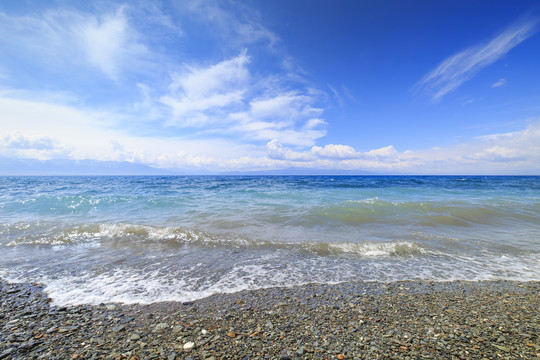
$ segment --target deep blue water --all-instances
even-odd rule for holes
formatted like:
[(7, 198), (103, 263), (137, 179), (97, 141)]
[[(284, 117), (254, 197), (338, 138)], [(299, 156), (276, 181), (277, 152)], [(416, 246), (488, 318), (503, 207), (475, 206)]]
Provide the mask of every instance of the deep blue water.
[(430, 176), (199, 176), (145, 177), (0, 177), (0, 276), (15, 281), (35, 281), (44, 283), (53, 299), (59, 303), (142, 302), (195, 299), (217, 292), (229, 292), (262, 287), (351, 280), (386, 281), (410, 279), (465, 280), (496, 279), (540, 280), (540, 177)]

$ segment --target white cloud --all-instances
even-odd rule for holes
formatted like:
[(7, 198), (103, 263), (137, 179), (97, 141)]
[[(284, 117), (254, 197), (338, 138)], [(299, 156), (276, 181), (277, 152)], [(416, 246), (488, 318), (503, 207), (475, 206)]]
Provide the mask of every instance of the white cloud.
[(178, 6), (183, 10), (187, 10), (196, 14), (198, 19), (204, 20), (214, 28), (217, 28), (216, 35), (234, 47), (242, 47), (253, 44), (266, 44), (269, 49), (274, 49), (279, 40), (277, 35), (261, 24), (260, 19), (260, 14), (241, 3), (236, 3), (234, 10), (230, 9), (225, 9), (225, 4), (219, 4), (218, 2), (202, 0), (181, 1)]
[(469, 48), (454, 55), (446, 59), (438, 66), (433, 70), (422, 78), (412, 89), (417, 93), (423, 93), (429, 96), (434, 101), (439, 101), (447, 94), (455, 90), (463, 83), (471, 78), (477, 73), (487, 66), (495, 62), (515, 47), (535, 33), (538, 19), (531, 20), (529, 19), (517, 23), (511, 26), (494, 38), (486, 43)]
[(303, 152), (297, 152), (283, 146), (276, 138), (267, 143), (266, 148), (267, 146), (267, 152), (268, 156), (272, 159), (284, 160), (295, 161), (306, 161), (313, 160), (313, 156), (311, 154)]
[[(195, 60), (172, 74), (168, 89), (165, 80), (146, 76), (131, 79), (138, 89), (139, 102), (128, 104), (115, 102), (115, 110), (86, 105), (84, 97), (66, 93), (71, 99), (48, 96), (42, 92), (10, 89), (0, 92), (0, 155), (16, 157), (89, 159), (131, 161), (158, 167), (218, 171), (245, 171), (297, 167), (364, 171), (432, 173), (480, 172), (518, 173), (522, 171), (537, 171), (540, 166), (540, 121), (533, 121), (526, 129), (512, 133), (490, 135), (452, 146), (431, 149), (400, 152), (391, 145), (368, 151), (359, 151), (346, 144), (325, 144), (319, 140), (326, 135), (326, 124), (320, 102), (330, 97), (309, 86), (293, 59), (276, 50), (279, 39), (240, 6), (229, 13), (215, 4), (200, 1), (196, 7), (208, 21), (215, 21), (220, 38), (234, 38), (222, 52), (238, 54), (215, 62)], [(183, 31), (156, 7), (145, 4), (134, 22), (134, 9), (128, 6), (115, 7), (112, 11), (93, 13), (70, 10), (56, 10), (22, 16), (13, 16), (0, 13), (0, 36), (3, 52), (0, 57), (13, 56), (49, 69), (55, 67), (63, 74), (91, 76), (80, 70), (93, 69), (111, 79), (118, 80), (128, 71), (144, 71), (159, 65), (161, 78), (166, 69), (178, 69), (171, 56), (161, 64), (150, 50), (150, 33), (144, 31), (149, 27), (144, 15), (149, 14), (162, 26), (153, 36), (165, 29), (173, 30), (175, 37)], [(508, 29), (490, 42), (464, 51), (448, 59), (418, 84), (420, 91), (429, 92), (434, 99), (440, 99), (483, 68), (498, 59), (533, 33), (536, 21), (529, 21)], [(258, 46), (254, 54), (266, 45), (272, 51), (270, 60), (285, 66), (272, 74), (254, 72), (258, 59), (247, 56), (246, 46)], [(343, 87), (338, 91), (330, 87), (338, 102), (355, 99), (347, 88)], [(18, 73), (10, 68), (0, 70), (6, 78)], [(140, 127), (145, 126), (152, 131), (144, 134)], [(123, 128), (121, 122), (130, 123)]]
[(182, 126), (204, 126), (209, 122), (216, 121), (218, 117), (223, 118), (225, 114), (219, 110), (231, 110), (230, 105), (241, 104), (246, 90), (249, 78), (249, 73), (246, 67), (250, 59), (244, 51), (232, 59), (223, 61), (208, 67), (199, 67), (187, 66), (184, 74), (175, 74), (167, 95), (161, 97), (160, 101), (172, 108), (174, 117), (168, 124)]
[(0, 43), (6, 51), (5, 56), (17, 56), (49, 70), (65, 71), (66, 66), (78, 68), (90, 64), (110, 78), (116, 80), (122, 71), (128, 70), (132, 71), (147, 65), (145, 58), (150, 55), (147, 49), (140, 41), (140, 36), (135, 29), (131, 27), (125, 14), (125, 7), (120, 7), (115, 11), (96, 15), (84, 12), (72, 10), (49, 10), (41, 14), (18, 16), (0, 13)]
[(248, 68), (249, 60), (245, 50), (235, 57), (209, 66), (185, 66), (186, 72), (174, 75), (168, 94), (160, 98), (161, 103), (170, 107), (172, 111), (172, 119), (167, 122), (167, 126), (202, 128), (205, 133), (238, 136), (244, 141), (268, 141), (275, 138), (285, 144), (308, 146), (313, 145), (315, 140), (325, 135), (325, 121), (320, 118), (324, 109), (314, 107), (315, 97), (310, 90), (291, 90), (280, 84), (275, 75), (271, 79), (265, 78), (261, 79), (251, 75)]
[(113, 14), (106, 14), (100, 18), (96, 17), (88, 17), (85, 22), (77, 26), (80, 33), (80, 40), (89, 62), (96, 66), (112, 79), (117, 79), (123, 63), (129, 60), (138, 58), (145, 55), (148, 51), (144, 45), (138, 43), (136, 32), (130, 28), (123, 10), (122, 6)]
[(9, 157), (25, 157), (43, 159), (57, 158), (129, 161), (165, 168), (193, 168), (226, 169), (226, 164), (231, 160), (236, 166), (248, 155), (257, 157), (264, 155), (264, 151), (250, 145), (246, 145), (233, 141), (214, 138), (196, 140), (172, 136), (139, 136), (108, 126), (121, 115), (116, 113), (98, 112), (87, 109), (78, 109), (71, 106), (57, 105), (33, 101), (4, 98), (0, 97), (0, 130), (0, 156)]
[(532, 121), (524, 130), (509, 133), (495, 134), (450, 146), (419, 150), (410, 150), (399, 152), (392, 145), (360, 153), (348, 145), (330, 144), (323, 147), (315, 146), (306, 151), (296, 151), (280, 144), (276, 139), (267, 143), (267, 156), (271, 159), (282, 161), (281, 166), (286, 167), (300, 167), (326, 169), (402, 173), (429, 174), (540, 174), (540, 118)]
[(313, 145), (316, 139), (322, 137), (327, 133), (324, 129), (326, 122), (318, 117), (323, 110), (312, 106), (313, 98), (304, 94), (300, 94), (296, 91), (288, 91), (256, 98), (250, 101), (247, 110), (230, 114), (228, 118), (233, 124), (229, 131), (243, 133), (247, 138), (266, 141), (273, 139), (277, 139), (284, 144), (307, 146)]
[(502, 78), (498, 80), (498, 81), (491, 85), (492, 88), (495, 88), (500, 87), (505, 85), (507, 81), (505, 78)]
[(484, 149), (470, 156), (473, 159), (477, 160), (498, 161), (512, 161), (519, 160), (523, 158), (518, 149), (510, 148), (496, 145), (491, 147)]
[(38, 136), (28, 137), (24, 135), (19, 132), (15, 132), (4, 136), (3, 141), (3, 145), (9, 148), (22, 149), (50, 150), (55, 148), (53, 139), (47, 136)]
[(41, 159), (41, 160), (69, 156), (70, 149), (49, 136), (41, 135), (28, 135), (24, 134), (19, 131), (16, 131), (0, 137), (0, 155), (8, 157), (27, 157)]
[(356, 151), (353, 147), (346, 145), (338, 145), (330, 144), (323, 147), (315, 146), (311, 147), (311, 153), (317, 156), (322, 158), (337, 159), (347, 159), (358, 158), (360, 154), (356, 152)]
[(293, 160), (297, 159), (303, 161), (321, 159), (336, 161), (342, 161), (355, 159), (365, 161), (381, 160), (385, 161), (389, 159), (399, 159), (401, 155), (392, 145), (385, 147), (365, 152), (357, 152), (352, 146), (337, 144), (328, 144), (323, 147), (317, 146), (313, 146), (309, 151), (297, 152), (283, 146), (277, 139), (274, 139), (267, 143), (267, 151), (270, 157), (281, 159)]
[[(185, 131), (193, 136), (236, 137), (242, 142), (266, 142), (275, 138), (288, 145), (311, 146), (326, 133), (326, 124), (322, 117), (323, 109), (314, 105), (323, 96), (307, 86), (307, 82), (290, 70), (262, 74), (252, 73), (249, 68), (251, 59), (247, 54), (246, 45), (269, 48), (279, 65), (281, 57), (288, 57), (273, 48), (279, 39), (261, 24), (255, 11), (241, 4), (230, 7), (226, 4), (193, 1), (179, 5), (189, 8), (205, 21), (209, 21), (219, 29), (215, 35), (222, 40), (226, 37), (236, 38), (230, 43), (224, 40), (225, 48), (235, 48), (242, 44), (237, 56), (216, 62), (193, 60), (188, 64), (181, 65), (183, 70), (172, 73), (168, 89), (162, 76), (166, 70), (179, 68), (172, 57), (159, 55), (159, 50), (151, 47), (155, 42), (150, 35), (160, 35), (154, 24), (166, 32), (165, 40), (185, 33), (155, 5), (115, 6), (101, 5), (106, 11), (90, 12), (60, 8), (22, 16), (0, 13), (0, 34), (10, 34), (0, 38), (0, 44), (6, 56), (18, 57), (26, 62), (24, 67), (35, 66), (49, 76), (57, 71), (67, 79), (81, 77), (85, 80), (95, 75), (86, 73), (92, 68), (121, 85), (118, 80), (127, 79), (128, 72), (136, 72), (136, 86), (122, 87), (121, 98), (138, 97), (129, 104), (113, 104), (117, 116), (113, 123), (118, 126), (120, 121), (152, 124), (157, 131), (175, 133)], [(22, 90), (23, 96), (12, 89), (2, 92), (13, 98), (35, 99), (53, 104), (81, 104), (102, 101), (101, 96), (86, 87), (84, 82), (76, 82), (75, 86), (82, 93), (76, 100), (66, 101), (55, 99), (45, 100), (39, 91)], [(113, 93), (109, 103), (115, 102), (118, 94)], [(73, 90), (70, 83), (65, 89)], [(160, 69), (156, 75), (152, 69)]]
[(399, 154), (397, 150), (391, 145), (385, 147), (369, 151), (365, 154), (369, 157), (376, 157), (380, 158), (391, 157), (397, 156)]
[(66, 106), (19, 100), (0, 98), (0, 129), (0, 155), (6, 157), (26, 157), (42, 159), (57, 158), (129, 161), (164, 168), (188, 169), (194, 172), (203, 171), (245, 171), (288, 168), (289, 167), (401, 173), (438, 174), (501, 174), (540, 173), (540, 118), (532, 120), (526, 128), (511, 133), (493, 134), (450, 146), (421, 150), (399, 151), (392, 146), (361, 152), (346, 144), (328, 144), (324, 146), (292, 147), (284, 145), (277, 139), (270, 140), (263, 146), (244, 144), (237, 140), (213, 138), (194, 140), (180, 137), (138, 136), (103, 125), (116, 118), (119, 114), (98, 112)]

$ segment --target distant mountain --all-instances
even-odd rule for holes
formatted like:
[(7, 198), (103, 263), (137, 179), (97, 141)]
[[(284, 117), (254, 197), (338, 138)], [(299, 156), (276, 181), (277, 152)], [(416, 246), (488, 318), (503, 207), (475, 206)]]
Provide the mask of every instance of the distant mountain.
[(378, 175), (382, 173), (371, 172), (355, 170), (326, 169), (321, 169), (301, 168), (294, 167), (290, 168), (271, 170), (253, 171), (231, 172), (220, 173), (220, 175), (286, 175)]
[(147, 165), (128, 162), (105, 161), (93, 160), (72, 160), (68, 159), (48, 160), (41, 160), (25, 158), (18, 159), (10, 158), (0, 158), (0, 175), (168, 175), (177, 173), (167, 170), (154, 168)]
[(248, 176), (263, 175), (376, 175), (382, 173), (376, 173), (361, 171), (329, 169), (289, 168), (284, 169), (251, 171), (219, 172), (204, 170), (200, 170), (158, 169), (147, 165), (127, 162), (89, 160), (72, 160), (68, 159), (42, 160), (26, 158), (0, 158), (0, 175), (83, 175), (188, 175), (244, 175)]

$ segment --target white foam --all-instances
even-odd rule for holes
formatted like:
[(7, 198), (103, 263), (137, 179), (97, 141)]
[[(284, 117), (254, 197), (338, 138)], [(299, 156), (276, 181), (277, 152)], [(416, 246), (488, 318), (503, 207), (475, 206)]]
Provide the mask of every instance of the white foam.
[(221, 293), (227, 293), (281, 286), (292, 286), (310, 283), (337, 283), (351, 280), (374, 281), (422, 280), (439, 281), (466, 280), (474, 281), (499, 279), (525, 281), (531, 280), (536, 281), (540, 280), (540, 264), (538, 256), (519, 260), (506, 256), (494, 256), (487, 259), (493, 262), (493, 266), (486, 269), (486, 258), (453, 257), (451, 260), (434, 256), (422, 258), (415, 257), (389, 258), (374, 258), (359, 262), (355, 260), (349, 261), (339, 258), (310, 256), (299, 258), (294, 261), (282, 261), (282, 255), (278, 252), (240, 262), (219, 271), (210, 266), (208, 262), (200, 262), (188, 268), (182, 269), (169, 268), (167, 264), (160, 264), (159, 260), (151, 263), (153, 270), (120, 267), (100, 270), (98, 274), (89, 271), (74, 275), (59, 274), (55, 275), (44, 274), (39, 268), (12, 269), (0, 268), (0, 276), (10, 281), (19, 282), (39, 282), (45, 285), (45, 290), (56, 305), (96, 304), (113, 302), (129, 304), (138, 303), (145, 304), (163, 301), (190, 301)]
[(356, 204), (374, 204), (380, 201), (378, 197), (370, 197), (372, 198), (368, 198), (360, 200), (346, 200), (345, 203)]
[[(421, 247), (417, 244), (413, 242), (399, 241), (384, 243), (366, 242), (331, 242), (327, 243), (316, 242), (300, 243), (298, 246), (312, 253), (325, 255), (325, 253), (336, 254), (352, 254), (367, 257), (403, 256), (412, 256), (420, 254), (427, 254), (431, 252)], [(289, 245), (293, 246), (296, 244), (292, 243)]]
[(84, 274), (80, 276), (66, 276), (55, 278), (45, 276), (40, 279), (46, 284), (45, 290), (56, 305), (97, 304), (111, 302), (129, 304), (139, 303), (144, 304), (165, 301), (190, 301), (207, 297), (214, 294), (223, 293), (232, 293), (242, 291), (281, 286), (290, 286), (301, 285), (314, 282), (333, 283), (351, 279), (352, 274), (343, 268), (333, 272), (336, 276), (328, 279), (328, 272), (317, 273), (316, 269), (320, 267), (320, 263), (307, 264), (306, 262), (277, 267), (272, 263), (265, 263), (276, 255), (270, 255), (256, 263), (247, 262), (236, 264), (220, 276), (213, 276), (209, 274), (202, 275), (197, 267), (203, 264), (176, 273), (175, 278), (160, 270), (144, 272), (127, 269), (119, 269), (98, 275)]

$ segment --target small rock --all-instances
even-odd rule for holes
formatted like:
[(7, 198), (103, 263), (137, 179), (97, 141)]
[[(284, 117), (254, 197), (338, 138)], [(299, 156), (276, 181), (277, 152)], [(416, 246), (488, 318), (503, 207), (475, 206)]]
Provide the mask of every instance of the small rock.
[(3, 359), (7, 357), (15, 351), (15, 348), (9, 348), (5, 350), (1, 353), (0, 354), (0, 359)]
[(134, 321), (134, 317), (125, 317), (127, 318), (123, 318), (120, 322), (120, 324), (125, 324), (132, 321), (133, 319)]
[(113, 332), (117, 333), (122, 331), (126, 328), (125, 327), (124, 325), (118, 325), (120, 326), (116, 326), (112, 328)]
[(169, 325), (166, 323), (158, 323), (154, 328), (153, 332), (161, 332), (169, 328)]
[(183, 347), (184, 350), (188, 350), (192, 349), (195, 345), (194, 342), (188, 342), (184, 344)]
[(507, 347), (500, 345), (493, 344), (493, 346), (502, 351), (507, 352), (511, 352), (511, 349)]
[(182, 332), (184, 329), (185, 328), (181, 325), (177, 325), (172, 328), (172, 333), (176, 334), (177, 333)]
[(142, 337), (138, 336), (140, 335), (134, 334), (130, 336), (129, 339), (129, 340), (133, 341), (137, 341), (138, 340)]
[(42, 343), (43, 342), (40, 341), (36, 342), (30, 342), (21, 344), (18, 348), (19, 351), (26, 351), (30, 350), (36, 346)]

